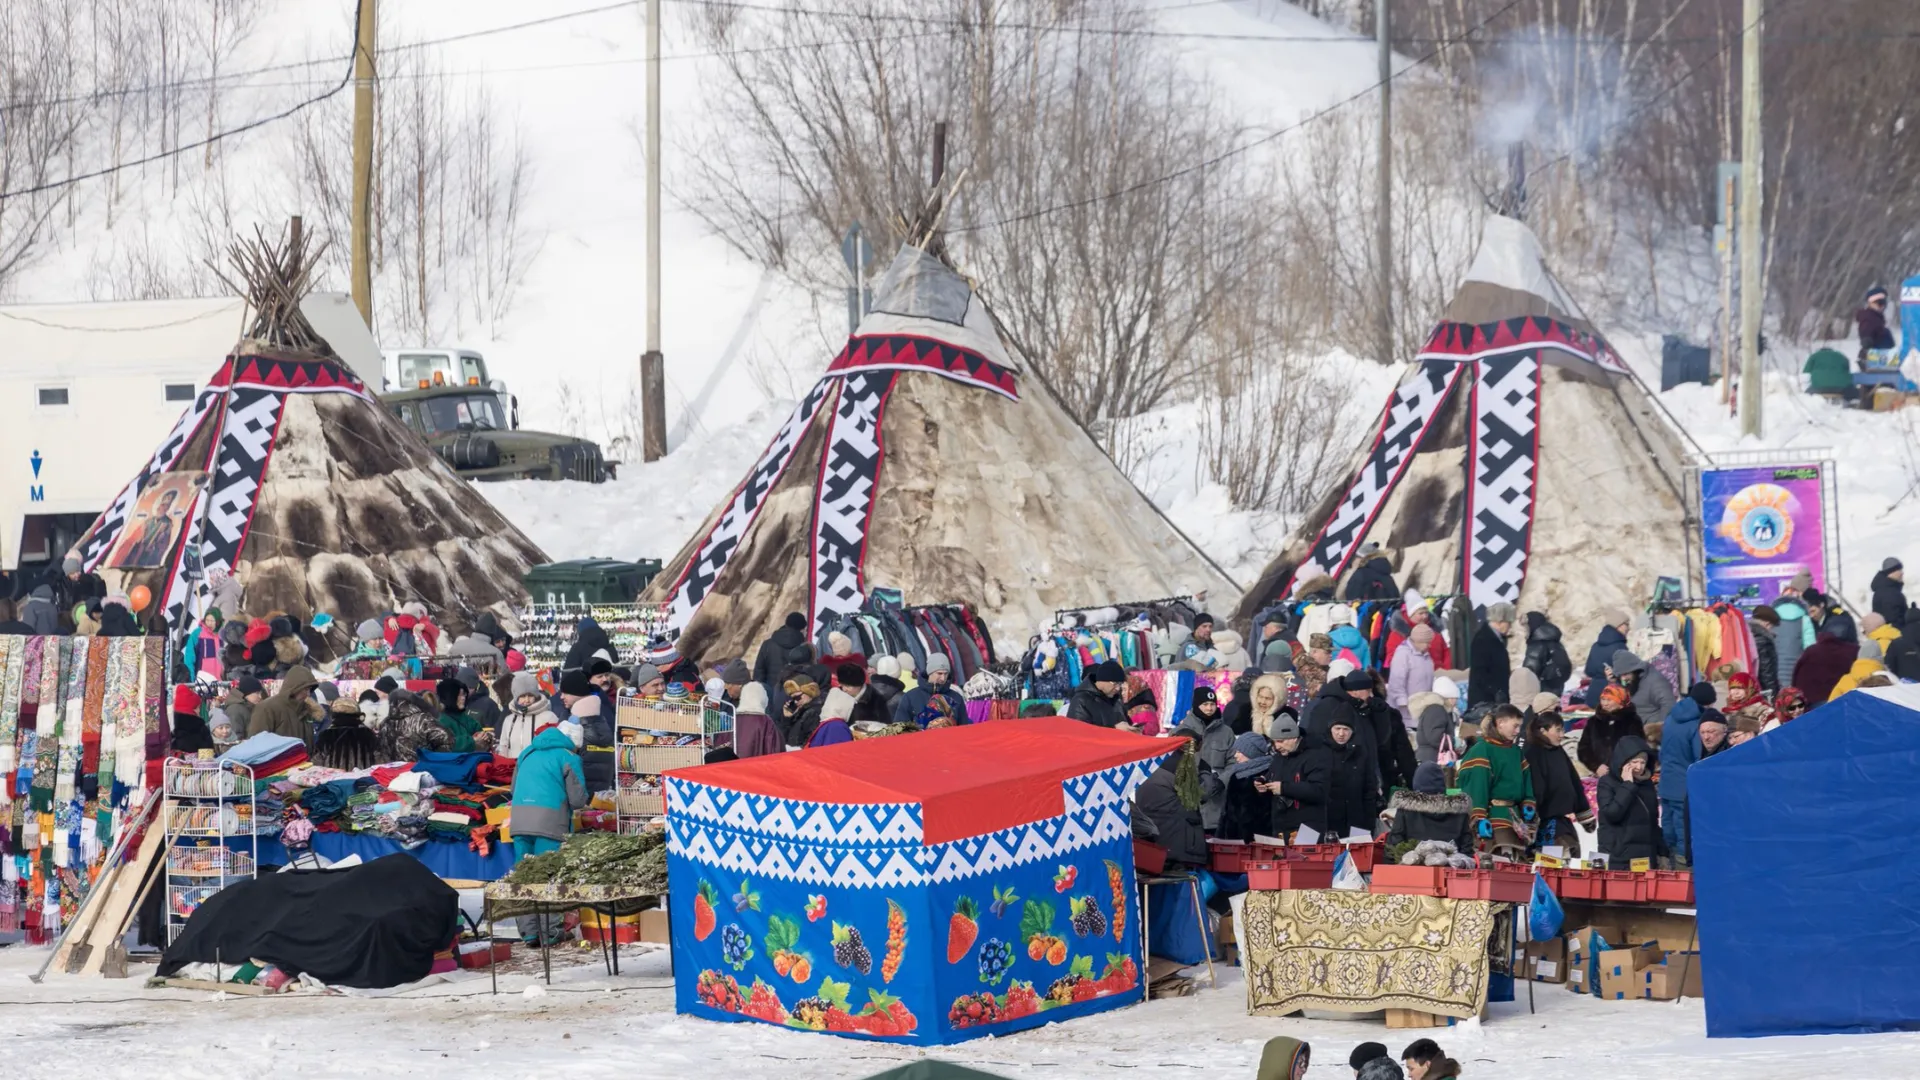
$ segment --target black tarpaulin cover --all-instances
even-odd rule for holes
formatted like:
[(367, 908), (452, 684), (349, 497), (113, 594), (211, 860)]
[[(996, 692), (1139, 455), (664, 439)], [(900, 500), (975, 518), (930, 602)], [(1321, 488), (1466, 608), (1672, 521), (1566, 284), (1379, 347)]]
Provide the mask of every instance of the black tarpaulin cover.
[(251, 959), (271, 963), (295, 974), (308, 974), (329, 984), (361, 988), (382, 988), (416, 981), (429, 975), (435, 951), (445, 950), (454, 939), (459, 921), (457, 892), (410, 855), (396, 854), (343, 870), (287, 871), (236, 884), (213, 895), (193, 913), (179, 937), (164, 953), (157, 975), (169, 977), (191, 962), (217, 962), (232, 967)]

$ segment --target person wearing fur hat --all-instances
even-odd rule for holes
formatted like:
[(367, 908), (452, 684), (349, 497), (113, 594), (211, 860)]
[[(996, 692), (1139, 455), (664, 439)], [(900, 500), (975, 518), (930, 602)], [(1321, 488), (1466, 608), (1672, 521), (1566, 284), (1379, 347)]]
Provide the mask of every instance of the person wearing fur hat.
[(1528, 725), (1525, 749), (1526, 764), (1535, 790), (1540, 822), (1539, 841), (1541, 845), (1560, 845), (1574, 855), (1579, 855), (1579, 841), (1575, 822), (1591, 826), (1593, 818), (1590, 804), (1573, 762), (1564, 748), (1565, 723), (1560, 713), (1543, 700), (1535, 703), (1534, 715)]
[(523, 672), (511, 676), (509, 705), (501, 720), (495, 754), (516, 759), (532, 744), (533, 737), (544, 728), (557, 725), (560, 721), (551, 708), (549, 699), (542, 689), (537, 677), (531, 673)]
[(329, 709), (330, 719), (326, 728), (316, 737), (311, 760), (317, 766), (348, 771), (366, 770), (381, 763), (379, 738), (375, 732), (365, 726), (358, 700), (343, 696), (333, 702)]
[(1273, 751), (1271, 742), (1263, 732), (1248, 732), (1236, 736), (1232, 745), (1231, 759), (1220, 775), (1224, 788), (1224, 800), (1216, 835), (1223, 839), (1251, 842), (1256, 835), (1268, 833), (1272, 820), (1272, 798), (1256, 786), (1265, 779)]
[(174, 752), (192, 758), (202, 749), (213, 751), (215, 744), (210, 727), (201, 714), (202, 700), (191, 685), (181, 684), (174, 688), (170, 747)]
[(140, 636), (142, 632), (139, 625), (131, 611), (131, 602), (124, 593), (115, 592), (110, 594), (103, 600), (97, 634), (104, 637), (125, 637)]
[(1303, 735), (1300, 725), (1289, 714), (1281, 713), (1273, 722), (1268, 733), (1274, 749), (1265, 778), (1256, 784), (1256, 789), (1269, 796), (1273, 805), (1269, 834), (1289, 839), (1303, 825), (1325, 834), (1326, 818), (1332, 767), (1328, 752), (1323, 746), (1311, 744)]
[(1436, 677), (1434, 690), (1413, 695), (1409, 701), (1409, 710), (1416, 719), (1414, 754), (1417, 766), (1429, 764), (1450, 767), (1457, 763), (1455, 707), (1458, 700), (1457, 688), (1451, 680), (1444, 677)]
[[(833, 679), (835, 686), (853, 698), (853, 704), (845, 719), (849, 728), (862, 723), (884, 726), (891, 722), (891, 703), (882, 703), (870, 685), (870, 677), (861, 665), (850, 662), (842, 662), (836, 666)], [(823, 704), (823, 720), (828, 706)]]
[(1731, 724), (1727, 737), (1729, 747), (1742, 745), (1763, 733), (1764, 726), (1761, 721), (1751, 716), (1728, 717)]
[(1390, 823), (1385, 839), (1389, 847), (1412, 841), (1437, 840), (1453, 844), (1458, 852), (1467, 853), (1472, 850), (1472, 800), (1464, 795), (1447, 795), (1445, 770), (1437, 764), (1423, 763), (1416, 770), (1411, 789), (1396, 790), (1389, 799), (1386, 814)]
[(1217, 830), (1225, 802), (1225, 784), (1221, 775), (1231, 761), (1235, 736), (1227, 722), (1212, 686), (1196, 686), (1193, 692), (1192, 709), (1176, 728), (1175, 735), (1188, 737), (1195, 744), (1202, 785), (1202, 811), (1204, 827), (1210, 832)]
[[(448, 749), (455, 753), (471, 753), (484, 748), (480, 744), (484, 729), (479, 719), (468, 710), (469, 689), (465, 683), (456, 678), (441, 679), (435, 686), (435, 695), (442, 709), (437, 722), (448, 734)], [(491, 733), (485, 733), (490, 744)]]
[(1693, 684), (1685, 696), (1670, 709), (1661, 732), (1659, 752), (1660, 776), (1658, 783), (1663, 837), (1666, 847), (1678, 857), (1690, 851), (1686, 832), (1687, 770), (1701, 758), (1701, 742), (1698, 730), (1702, 717), (1716, 702), (1717, 692), (1711, 683), (1701, 681)]
[(1333, 658), (1333, 644), (1330, 635), (1325, 633), (1314, 633), (1309, 636), (1306, 649), (1295, 659), (1296, 681), (1309, 699), (1318, 695), (1327, 677), (1328, 670)]
[(1236, 682), (1234, 696), (1224, 711), (1229, 727), (1236, 735), (1251, 733), (1264, 735), (1286, 702), (1288, 680), (1284, 674), (1261, 674), (1250, 680), (1243, 692)]
[(1385, 701), (1398, 712), (1404, 726), (1410, 729), (1417, 725), (1417, 716), (1409, 706), (1413, 695), (1431, 692), (1437, 668), (1431, 651), (1436, 635), (1431, 627), (1423, 623), (1414, 627), (1391, 655)]
[(742, 687), (740, 701), (736, 709), (734, 721), (734, 749), (739, 758), (759, 757), (784, 752), (785, 744), (778, 727), (769, 713), (767, 688), (756, 682), (749, 682)]
[(1535, 791), (1526, 759), (1518, 744), (1524, 720), (1521, 710), (1507, 703), (1495, 707), (1482, 727), (1481, 737), (1463, 757), (1457, 771), (1457, 785), (1472, 801), (1476, 834), (1489, 850), (1524, 850), (1530, 843), (1537, 816)]
[(1070, 699), (1065, 716), (1101, 727), (1114, 728), (1125, 721), (1119, 697), (1125, 686), (1126, 673), (1120, 662), (1105, 660), (1086, 668), (1081, 685)]
[(1607, 773), (1602, 776), (1598, 785), (1598, 845), (1613, 867), (1626, 868), (1635, 858), (1658, 859), (1669, 850), (1661, 835), (1659, 801), (1651, 775), (1651, 752), (1643, 739), (1627, 735), (1614, 746)]
[(820, 686), (810, 675), (796, 674), (784, 683), (785, 697), (782, 720), (785, 742), (788, 747), (801, 748), (808, 744), (821, 720), (823, 705)]
[(1512, 669), (1507, 642), (1515, 614), (1513, 604), (1495, 603), (1487, 606), (1485, 620), (1476, 631), (1471, 644), (1468, 689), (1468, 707), (1504, 704), (1510, 702), (1510, 684)]
[[(819, 720), (803, 745), (809, 749), (851, 742), (853, 738), (848, 721), (864, 689), (864, 684), (857, 682), (851, 685), (841, 681), (837, 674), (836, 683), (827, 693), (819, 711)], [(857, 663), (850, 661), (840, 665), (841, 674), (863, 675), (863, 668)]]

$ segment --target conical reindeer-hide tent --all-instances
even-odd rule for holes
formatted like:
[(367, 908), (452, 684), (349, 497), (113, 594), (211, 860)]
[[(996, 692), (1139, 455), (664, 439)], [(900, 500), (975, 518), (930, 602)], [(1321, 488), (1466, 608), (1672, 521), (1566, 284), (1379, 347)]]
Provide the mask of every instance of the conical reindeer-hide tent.
[(1233, 604), (1239, 591), (1166, 521), (1039, 383), (1017, 372), (978, 296), (961, 276), (930, 254), (904, 246), (876, 288), (874, 308), (782, 426), (753, 469), (656, 579), (645, 599), (668, 602), (681, 654), (703, 660), (751, 654), (791, 611), (805, 612), (817, 630), (829, 616), (858, 610), (871, 587), (898, 588), (908, 604), (964, 602), (974, 606), (1001, 642), (1022, 642), (1059, 608), (1206, 591), (1210, 603)]
[(1464, 594), (1476, 608), (1501, 601), (1545, 612), (1572, 637), (1590, 636), (1603, 609), (1645, 605), (1659, 576), (1687, 574), (1688, 517), (1681, 488), (1687, 457), (1681, 441), (1619, 357), (1585, 320), (1549, 272), (1534, 234), (1517, 219), (1491, 217), (1474, 262), (1439, 324), (1394, 391), (1354, 464), (1293, 534), (1243, 599), (1238, 615), (1244, 621), (1322, 573), (1342, 582), (1364, 544), (1377, 542), (1401, 585), (1431, 597)]
[[(72, 553), (88, 571), (99, 571), (124, 591), (144, 584), (170, 627), (199, 616), (207, 606), (207, 575), (225, 570), (243, 585), (246, 613), (285, 612), (303, 626), (323, 611), (345, 627), (416, 600), (455, 629), (483, 609), (508, 617), (527, 598), (521, 579), (544, 555), (386, 409), (309, 326), (297, 307), (316, 257), (297, 233), (276, 243), (260, 235), (231, 249), (254, 319), (250, 332), (218, 366), (147, 463), (83, 536)], [(307, 633), (308, 644), (318, 659), (330, 658), (346, 639)]]

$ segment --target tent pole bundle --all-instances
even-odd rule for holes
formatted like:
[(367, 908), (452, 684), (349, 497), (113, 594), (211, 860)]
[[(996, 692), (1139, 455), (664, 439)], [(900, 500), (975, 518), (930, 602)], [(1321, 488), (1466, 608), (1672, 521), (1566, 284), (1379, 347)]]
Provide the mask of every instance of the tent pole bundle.
[(329, 245), (325, 240), (314, 246), (299, 217), (295, 217), (277, 240), (272, 240), (256, 225), (253, 239), (238, 238), (227, 248), (227, 257), (235, 276), (231, 277), (210, 259), (206, 264), (230, 290), (246, 298), (253, 317), (247, 337), (277, 347), (322, 356), (334, 356), (331, 346), (312, 328), (299, 305), (312, 288), (314, 271)]

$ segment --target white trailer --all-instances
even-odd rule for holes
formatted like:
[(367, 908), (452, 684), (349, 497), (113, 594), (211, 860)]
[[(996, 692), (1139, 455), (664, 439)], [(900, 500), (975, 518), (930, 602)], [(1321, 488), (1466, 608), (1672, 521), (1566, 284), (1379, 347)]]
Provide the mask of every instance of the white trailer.
[[(0, 570), (44, 564), (60, 558), (141, 467), (245, 330), (245, 305), (238, 298), (0, 305)], [(381, 386), (383, 357), (346, 295), (313, 293), (302, 304), (303, 313), (349, 367), (373, 389)]]

